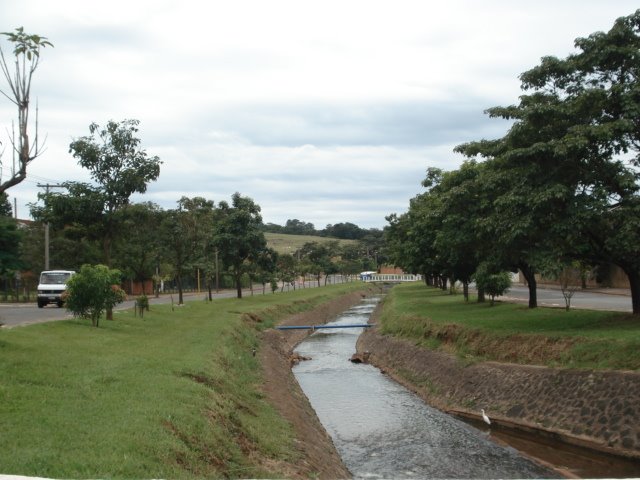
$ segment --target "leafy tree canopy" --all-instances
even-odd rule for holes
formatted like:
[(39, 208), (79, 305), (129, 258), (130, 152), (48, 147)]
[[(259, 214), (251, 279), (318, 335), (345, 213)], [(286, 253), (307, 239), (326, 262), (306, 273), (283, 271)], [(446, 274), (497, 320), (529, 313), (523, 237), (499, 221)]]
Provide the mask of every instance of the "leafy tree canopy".
[(50, 222), (60, 228), (73, 227), (79, 236), (103, 242), (103, 263), (110, 265), (112, 245), (117, 236), (124, 233), (121, 227), (122, 217), (117, 214), (128, 205), (132, 194), (145, 192), (148, 183), (157, 179), (159, 175), (161, 162), (157, 156), (149, 157), (140, 145), (140, 139), (136, 137), (139, 122), (135, 120), (125, 120), (119, 123), (111, 121), (103, 129), (94, 123), (90, 125), (90, 135), (73, 141), (70, 145), (70, 151), (81, 166), (88, 169), (95, 185), (78, 182), (66, 182), (67, 193), (54, 192), (38, 196), (44, 200), (44, 207), (32, 206), (32, 215), (37, 219)]
[(0, 194), (0, 217), (12, 217), (13, 212), (10, 200), (5, 191)]
[(140, 146), (141, 141), (137, 136), (139, 120), (125, 120), (119, 123), (110, 120), (104, 128), (94, 122), (89, 127), (90, 135), (74, 140), (70, 145), (70, 151), (81, 166), (89, 170), (91, 177), (97, 184), (105, 199), (105, 211), (110, 213), (128, 204), (130, 196), (134, 193), (145, 193), (148, 183), (157, 179), (160, 173), (161, 160), (156, 156), (149, 157), (146, 152)]
[(18, 270), (24, 266), (20, 253), (20, 246), (22, 239), (22, 234), (17, 226), (17, 222), (11, 217), (0, 216), (0, 274), (4, 274)]
[(213, 245), (218, 251), (222, 262), (231, 268), (235, 278), (238, 298), (242, 298), (241, 281), (245, 262), (257, 259), (266, 248), (266, 240), (262, 228), (262, 218), (260, 214), (260, 207), (250, 197), (244, 197), (239, 193), (234, 193), (230, 204), (225, 201), (220, 202), (217, 211), (213, 231)]

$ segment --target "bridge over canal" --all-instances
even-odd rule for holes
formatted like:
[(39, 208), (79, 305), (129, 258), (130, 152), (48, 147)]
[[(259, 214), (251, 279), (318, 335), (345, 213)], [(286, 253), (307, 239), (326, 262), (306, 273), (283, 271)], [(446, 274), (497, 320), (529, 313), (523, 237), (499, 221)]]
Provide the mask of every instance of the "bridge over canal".
[(362, 281), (367, 282), (389, 282), (394, 283), (411, 282), (422, 281), (422, 275), (406, 274), (380, 274), (372, 272), (363, 272), (360, 276)]

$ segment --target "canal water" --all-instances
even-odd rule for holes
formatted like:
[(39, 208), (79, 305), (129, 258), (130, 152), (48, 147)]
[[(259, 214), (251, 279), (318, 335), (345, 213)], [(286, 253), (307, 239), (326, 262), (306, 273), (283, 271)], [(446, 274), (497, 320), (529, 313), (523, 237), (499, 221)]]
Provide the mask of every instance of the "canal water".
[[(487, 434), (427, 405), (416, 395), (390, 379), (373, 366), (353, 363), (348, 360), (356, 349), (355, 344), (363, 328), (317, 330), (297, 347), (296, 352), (312, 359), (296, 365), (292, 371), (323, 425), (331, 437), (346, 466), (356, 478), (557, 478), (558, 474), (545, 469), (523, 457), (514, 449), (498, 445), (488, 439)], [(365, 324), (376, 305), (378, 298), (369, 298), (344, 313), (331, 324)]]

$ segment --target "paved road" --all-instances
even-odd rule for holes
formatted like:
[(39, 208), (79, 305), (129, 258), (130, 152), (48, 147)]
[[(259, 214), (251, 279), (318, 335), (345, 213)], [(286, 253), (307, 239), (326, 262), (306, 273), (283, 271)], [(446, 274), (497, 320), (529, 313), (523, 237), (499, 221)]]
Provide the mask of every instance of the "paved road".
[[(600, 291), (588, 291), (576, 291), (571, 299), (571, 308), (578, 308), (602, 310), (628, 312), (632, 312), (632, 307), (631, 298), (628, 291), (620, 290), (610, 290), (610, 293), (603, 293)], [(565, 307), (565, 302), (561, 291), (557, 289), (541, 288), (537, 288), (538, 306), (554, 306)], [(513, 286), (509, 291), (505, 297), (500, 297), (501, 299), (528, 302), (529, 295), (527, 287), (521, 286)]]
[[(64, 308), (60, 308), (53, 304), (39, 309), (35, 303), (28, 303), (26, 304), (0, 304), (0, 322), (9, 327), (39, 323), (57, 320), (69, 319), (74, 317)], [(150, 303), (153, 304), (170, 303), (172, 299), (170, 295), (163, 295), (158, 298), (153, 297), (149, 297)], [(206, 294), (203, 292), (195, 294), (184, 294), (184, 301), (204, 300)], [(128, 300), (117, 306), (115, 310), (122, 310), (134, 307), (134, 300)], [(213, 295), (215, 298), (235, 297), (235, 291), (223, 291)], [(178, 299), (178, 294), (173, 294), (173, 301), (177, 303)]]
[[(0, 323), (5, 325), (5, 327), (11, 327), (36, 323), (40, 323), (57, 320), (69, 319), (74, 317), (64, 308), (60, 308), (53, 304), (39, 309), (35, 303), (25, 303), (4, 304), (0, 303)], [(199, 293), (184, 293), (184, 301), (203, 300), (208, 297), (207, 293), (203, 291)], [(152, 304), (170, 303), (172, 300), (171, 295), (165, 294), (157, 298), (150, 296), (148, 301)], [(236, 296), (236, 290), (224, 290), (219, 293), (214, 293), (212, 298), (227, 298)], [(115, 310), (129, 309), (134, 307), (134, 300), (128, 300), (117, 306)], [(312, 288), (317, 287), (317, 282), (313, 281), (308, 281), (305, 288)], [(262, 287), (254, 287), (254, 295), (262, 295)], [(243, 296), (250, 296), (251, 293), (248, 289), (243, 291)], [(177, 303), (178, 299), (178, 295), (173, 293), (173, 301)], [(286, 286), (285, 291), (293, 290), (291, 286)], [(269, 285), (266, 293), (270, 293)], [(301, 288), (299, 284), (296, 288)]]

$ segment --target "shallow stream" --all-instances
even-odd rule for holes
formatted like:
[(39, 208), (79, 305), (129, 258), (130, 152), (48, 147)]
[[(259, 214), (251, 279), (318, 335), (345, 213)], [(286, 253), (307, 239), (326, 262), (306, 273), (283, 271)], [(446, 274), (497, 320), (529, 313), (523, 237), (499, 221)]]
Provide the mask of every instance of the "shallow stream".
[[(488, 439), (486, 433), (426, 405), (419, 397), (390, 379), (373, 366), (353, 363), (348, 360), (356, 349), (355, 345), (363, 328), (337, 328), (318, 330), (298, 346), (296, 353), (312, 359), (296, 365), (293, 371), (304, 392), (333, 441), (345, 464), (356, 478), (557, 478), (558, 474), (541, 467), (522, 456), (513, 448), (500, 446)], [(366, 324), (379, 299), (369, 298), (344, 313), (331, 324)]]

